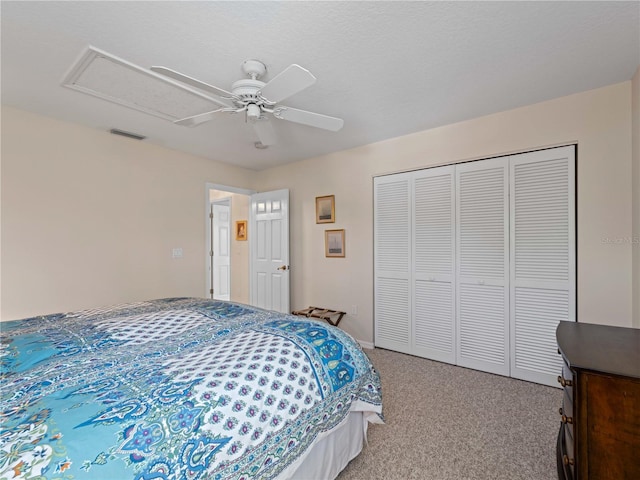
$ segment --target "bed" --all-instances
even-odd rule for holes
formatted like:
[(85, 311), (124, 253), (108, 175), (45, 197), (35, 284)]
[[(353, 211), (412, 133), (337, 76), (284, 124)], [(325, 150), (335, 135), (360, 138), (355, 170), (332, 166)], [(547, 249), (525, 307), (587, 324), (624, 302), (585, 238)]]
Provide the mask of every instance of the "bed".
[(0, 479), (37, 479), (146, 480), (173, 479), (197, 480), (250, 479), (333, 479), (362, 448), (369, 422), (382, 423), (381, 389), (378, 374), (357, 343), (346, 333), (323, 322), (259, 309), (241, 304), (191, 298), (170, 298), (0, 323), (2, 378), (0, 413)]

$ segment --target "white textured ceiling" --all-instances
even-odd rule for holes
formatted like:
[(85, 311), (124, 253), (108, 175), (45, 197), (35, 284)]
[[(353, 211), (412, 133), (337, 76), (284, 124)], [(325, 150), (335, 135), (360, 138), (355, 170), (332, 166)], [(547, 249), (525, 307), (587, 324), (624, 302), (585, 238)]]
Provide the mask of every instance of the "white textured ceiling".
[[(175, 2), (57, 1), (34, 2), (0, 2), (2, 53), (2, 103), (23, 109), (104, 130), (116, 128), (146, 135), (145, 141), (232, 164), (258, 170), (599, 87), (631, 79), (640, 62), (640, 2)], [(164, 120), (62, 87), (60, 81), (89, 44), (145, 68), (161, 64), (227, 90), (242, 75), (241, 64), (246, 59), (259, 59), (267, 65), (266, 82), (293, 62), (306, 67), (318, 78), (317, 83), (283, 102), (290, 106), (344, 118), (346, 126), (336, 133), (274, 119), (279, 143), (266, 150), (254, 149), (255, 134), (242, 115), (221, 115), (195, 128), (180, 127)]]

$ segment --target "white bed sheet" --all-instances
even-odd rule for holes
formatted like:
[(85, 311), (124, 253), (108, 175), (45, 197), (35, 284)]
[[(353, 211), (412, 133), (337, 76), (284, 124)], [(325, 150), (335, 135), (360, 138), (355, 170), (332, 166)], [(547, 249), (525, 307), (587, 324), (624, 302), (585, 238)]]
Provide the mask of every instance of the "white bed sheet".
[(333, 480), (345, 468), (348, 463), (360, 453), (366, 441), (368, 423), (383, 423), (376, 412), (358, 410), (361, 402), (355, 402), (351, 411), (344, 421), (331, 430), (318, 437), (306, 455), (300, 458), (278, 476), (277, 480)]

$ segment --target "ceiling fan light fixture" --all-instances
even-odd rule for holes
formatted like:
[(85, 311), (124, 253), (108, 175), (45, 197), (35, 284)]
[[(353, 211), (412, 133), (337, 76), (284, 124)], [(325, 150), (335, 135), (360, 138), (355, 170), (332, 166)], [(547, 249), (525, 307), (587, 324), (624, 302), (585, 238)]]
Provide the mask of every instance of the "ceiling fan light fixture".
[(261, 111), (260, 107), (254, 104), (251, 104), (247, 105), (247, 117), (251, 120), (255, 121), (260, 119), (261, 115)]

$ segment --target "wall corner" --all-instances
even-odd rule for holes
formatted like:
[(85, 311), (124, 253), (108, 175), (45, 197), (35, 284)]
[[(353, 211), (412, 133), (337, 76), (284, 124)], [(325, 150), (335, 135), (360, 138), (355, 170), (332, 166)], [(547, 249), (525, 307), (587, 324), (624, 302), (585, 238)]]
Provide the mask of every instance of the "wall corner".
[(639, 65), (632, 79), (631, 97), (631, 103), (632, 119), (631, 123), (632, 133), (632, 240), (632, 297), (633, 301), (632, 310), (632, 325), (636, 328), (640, 328), (640, 67)]

